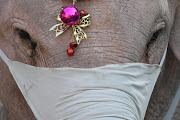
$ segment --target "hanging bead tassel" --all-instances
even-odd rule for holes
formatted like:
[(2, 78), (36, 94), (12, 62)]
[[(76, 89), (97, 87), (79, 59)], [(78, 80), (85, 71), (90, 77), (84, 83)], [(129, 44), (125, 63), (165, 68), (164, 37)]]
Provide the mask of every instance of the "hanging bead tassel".
[[(66, 31), (69, 27), (71, 27), (73, 28), (73, 32), (72, 36), (73, 41), (70, 44), (70, 49), (67, 50), (68, 55), (71, 56), (74, 54), (74, 49), (79, 45), (82, 40), (87, 40), (87, 36), (85, 32), (84, 32), (82, 28), (86, 28), (90, 26), (91, 24), (91, 18), (90, 14), (86, 13), (85, 12), (84, 10), (80, 10), (80, 12), (75, 6), (75, 2), (76, 4), (77, 0), (73, 0), (73, 4), (72, 6), (68, 6), (64, 8), (61, 9), (58, 13), (56, 19), (58, 20), (58, 24), (54, 25), (50, 30), (51, 31), (55, 31), (56, 33), (56, 37), (60, 35)], [(75, 37), (76, 43), (74, 40)]]

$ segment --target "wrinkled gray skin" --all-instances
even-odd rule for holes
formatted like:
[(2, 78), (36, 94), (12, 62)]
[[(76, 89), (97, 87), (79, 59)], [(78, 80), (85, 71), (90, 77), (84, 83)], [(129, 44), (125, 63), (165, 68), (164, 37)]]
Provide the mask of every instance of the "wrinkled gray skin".
[[(180, 38), (180, 9), (178, 0), (98, 0), (78, 0), (76, 7), (81, 10), (82, 9), (92, 14), (92, 27), (85, 29), (88, 37), (88, 41), (82, 41), (79, 47), (77, 48), (73, 57), (67, 56), (66, 50), (69, 49), (69, 45), (71, 38), (72, 29), (69, 28), (66, 32), (55, 39), (55, 33), (48, 30), (57, 23), (55, 16), (59, 9), (64, 6), (68, 6), (72, 4), (72, 0), (0, 0), (0, 48), (7, 54), (10, 59), (15, 60), (36, 66), (45, 67), (71, 67), (88, 68), (112, 64), (132, 62), (140, 62), (152, 64), (158, 64), (160, 61), (166, 45), (169, 40), (170, 42), (166, 62), (159, 78), (151, 99), (146, 116), (145, 120), (161, 120), (169, 107), (170, 104), (179, 84), (180, 74)], [(0, 58), (0, 98), (8, 110), (9, 114), (8, 115), (9, 120), (33, 120), (35, 119), (29, 107), (25, 101), (5, 63)], [(21, 30), (21, 29), (27, 32), (30, 36), (26, 35)], [(159, 34), (153, 34), (159, 31)]]

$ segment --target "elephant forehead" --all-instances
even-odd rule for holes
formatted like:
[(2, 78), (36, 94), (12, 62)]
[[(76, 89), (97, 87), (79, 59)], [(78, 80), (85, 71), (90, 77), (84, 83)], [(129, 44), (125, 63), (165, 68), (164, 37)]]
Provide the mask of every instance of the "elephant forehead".
[[(150, 28), (154, 22), (154, 20), (159, 14), (159, 5), (157, 1), (155, 0), (151, 1), (145, 0), (138, 0), (126, 1), (122, 0), (118, 1), (114, 0), (104, 0), (103, 2), (100, 0), (91, 0), (87, 1), (79, 1), (76, 5), (79, 10), (83, 9), (84, 10), (91, 14), (93, 22), (92, 26), (95, 25), (98, 27), (92, 27), (91, 29), (95, 29), (100, 28), (102, 31), (102, 27), (104, 27), (103, 29), (105, 30), (109, 28), (115, 28), (112, 30), (116, 30), (119, 29), (123, 30), (122, 24), (129, 25), (133, 29), (137, 29), (138, 25), (142, 27), (143, 26), (150, 29), (152, 28)], [(66, 1), (62, 0), (55, 1), (53, 0), (46, 1), (44, 0), (38, 0), (40, 1), (34, 0), (31, 1), (27, 0), (22, 1), (20, 0), (14, 0), (17, 2), (12, 3), (15, 7), (21, 11), (23, 11), (19, 14), (26, 14), (24, 15), (19, 15), (22, 17), (29, 18), (32, 25), (32, 21), (39, 26), (45, 33), (54, 23), (55, 25), (56, 21), (55, 17), (58, 11), (63, 7), (67, 6), (72, 5), (72, 4), (71, 0)], [(16, 14), (17, 10), (14, 10), (13, 13)], [(132, 26), (133, 23), (136, 26)], [(128, 29), (128, 31), (130, 30), (132, 29)]]
[[(127, 39), (134, 43), (139, 44), (140, 40), (137, 40), (137, 36), (148, 37), (143, 35), (148, 35), (153, 26), (156, 19), (159, 14), (159, 5), (156, 0), (152, 1), (145, 0), (137, 0), (127, 1), (119, 0), (121, 1), (111, 0), (104, 0), (103, 2), (100, 0), (90, 0), (88, 1), (79, 1), (76, 5), (79, 10), (84, 10), (91, 14), (92, 18), (92, 28), (85, 30), (88, 32), (95, 33), (97, 34), (94, 39), (100, 38), (100, 37), (104, 36), (105, 40), (109, 40), (115, 38), (121, 37), (121, 39)], [(39, 34), (48, 38), (42, 38), (45, 42), (45, 39), (49, 40), (53, 40), (53, 34), (48, 31), (50, 27), (57, 23), (55, 17), (57, 13), (62, 7), (72, 5), (71, 1), (65, 1), (61, 0), (57, 1), (51, 0), (47, 1), (43, 0), (38, 0), (40, 1), (34, 0), (31, 1), (27, 0), (21, 1), (19, 0), (12, 4), (17, 8), (13, 10), (16, 18), (17, 16), (23, 20), (28, 19), (26, 21), (31, 28), (28, 29), (33, 29), (35, 35)], [(69, 37), (59, 37), (59, 39), (69, 39)], [(140, 41), (145, 43), (147, 39), (142, 41)], [(89, 35), (90, 37), (94, 37), (94, 35)], [(21, 11), (18, 14), (17, 11)]]

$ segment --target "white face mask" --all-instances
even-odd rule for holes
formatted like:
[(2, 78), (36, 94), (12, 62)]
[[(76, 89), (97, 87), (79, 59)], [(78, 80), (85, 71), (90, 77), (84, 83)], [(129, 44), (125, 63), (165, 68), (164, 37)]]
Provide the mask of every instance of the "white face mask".
[(114, 64), (93, 68), (72, 68), (68, 67), (62, 68), (48, 68), (36, 67), (25, 64), (20, 62), (14, 61), (9, 60), (0, 49), (0, 56), (8, 66), (17, 84), (23, 95), (33, 112), (35, 116), (38, 120), (117, 120), (122, 119), (139, 120), (143, 120), (145, 115), (149, 100), (158, 77), (166, 54), (165, 52), (162, 60), (160, 65), (152, 65), (140, 63)]

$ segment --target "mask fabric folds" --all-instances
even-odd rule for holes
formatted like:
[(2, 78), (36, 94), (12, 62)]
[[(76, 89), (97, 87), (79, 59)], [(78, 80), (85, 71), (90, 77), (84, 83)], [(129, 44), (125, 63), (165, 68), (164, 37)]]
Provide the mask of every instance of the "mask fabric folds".
[[(36, 67), (19, 62), (9, 60), (4, 53), (0, 49), (0, 56), (8, 66), (17, 84), (28, 104), (32, 110), (35, 116), (39, 120), (125, 120), (123, 119), (132, 120), (143, 120), (145, 115), (149, 100), (158, 77), (161, 70), (162, 62), (163, 64), (164, 59), (162, 60), (160, 65), (152, 65), (140, 63), (112, 64), (100, 67), (92, 68), (72, 68), (68, 67), (60, 68), (50, 68)], [(165, 58), (166, 51), (165, 53), (163, 58)]]

